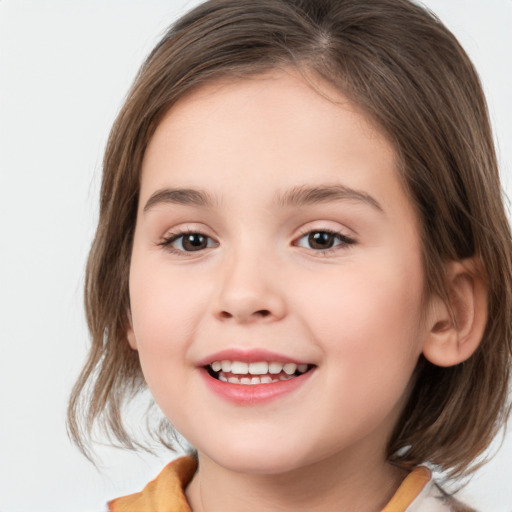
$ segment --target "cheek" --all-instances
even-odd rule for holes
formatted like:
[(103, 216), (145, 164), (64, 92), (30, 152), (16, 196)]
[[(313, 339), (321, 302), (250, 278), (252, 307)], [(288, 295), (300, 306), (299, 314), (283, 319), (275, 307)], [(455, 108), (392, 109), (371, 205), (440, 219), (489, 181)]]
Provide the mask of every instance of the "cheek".
[[(390, 429), (403, 407), (411, 379), (421, 351), (422, 332), (420, 327), (422, 287), (421, 273), (377, 272), (367, 268), (363, 273), (353, 269), (337, 279), (333, 278), (322, 291), (317, 282), (304, 285), (305, 296), (309, 294), (309, 306), (303, 316), (307, 323), (304, 328), (309, 330), (323, 355), (322, 363), (326, 371), (322, 373), (325, 389), (335, 390), (334, 396), (326, 397), (329, 401), (329, 418), (324, 419), (326, 424), (334, 418), (344, 418), (341, 425), (335, 427), (333, 437), (337, 436), (337, 429), (350, 429), (362, 435), (384, 421), (389, 421)], [(317, 415), (326, 414), (319, 396)], [(347, 420), (347, 410), (351, 411), (354, 420)]]
[(302, 282), (303, 297), (307, 297), (307, 304), (303, 303), (304, 317), (308, 319), (309, 329), (312, 334), (330, 355), (334, 354), (341, 362), (380, 373), (379, 368), (386, 364), (396, 368), (406, 365), (407, 369), (413, 368), (420, 353), (423, 334), (421, 330), (423, 277), (420, 264), (405, 266), (386, 265), (381, 260), (381, 265), (375, 264), (358, 267), (348, 267), (335, 274), (331, 274), (329, 279)]
[(133, 327), (141, 361), (153, 357), (157, 363), (161, 358), (166, 358), (180, 350), (186, 348), (209, 301), (209, 292), (205, 286), (199, 286), (197, 282), (190, 280), (184, 272), (172, 272), (164, 265), (147, 265), (141, 272), (136, 259), (132, 264), (132, 268), (130, 276), (130, 297)]
[(208, 301), (198, 288), (185, 277), (176, 272), (169, 276), (169, 269), (164, 266), (154, 265), (149, 271), (147, 266), (141, 273), (135, 265), (130, 276), (130, 291), (133, 327), (140, 362), (143, 374), (150, 391), (164, 413), (168, 417), (181, 409), (183, 400), (183, 390), (189, 388), (189, 379), (187, 356), (200, 318)]

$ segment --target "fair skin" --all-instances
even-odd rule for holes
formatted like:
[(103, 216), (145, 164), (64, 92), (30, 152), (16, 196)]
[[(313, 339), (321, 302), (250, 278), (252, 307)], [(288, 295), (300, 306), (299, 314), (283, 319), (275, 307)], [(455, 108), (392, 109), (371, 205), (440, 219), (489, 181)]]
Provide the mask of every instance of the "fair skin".
[[(388, 140), (358, 109), (330, 86), (317, 84), (330, 99), (323, 97), (294, 72), (275, 72), (258, 78), (209, 84), (180, 100), (162, 120), (150, 142), (143, 163), (140, 197), (130, 272), (131, 325), (127, 335), (132, 348), (138, 351), (143, 372), (153, 396), (171, 423), (198, 449), (200, 469), (186, 491), (194, 511), (302, 510), (368, 512), (379, 511), (393, 495), (405, 474), (386, 462), (385, 447), (407, 397), (414, 368), (421, 353), (444, 338), (446, 309), (435, 304), (423, 309), (424, 280), (417, 215), (398, 177), (396, 155)], [(252, 384), (220, 382), (216, 364), (223, 360), (251, 363), (287, 363), (299, 365), (289, 380)], [(223, 377), (247, 378), (226, 370)]]

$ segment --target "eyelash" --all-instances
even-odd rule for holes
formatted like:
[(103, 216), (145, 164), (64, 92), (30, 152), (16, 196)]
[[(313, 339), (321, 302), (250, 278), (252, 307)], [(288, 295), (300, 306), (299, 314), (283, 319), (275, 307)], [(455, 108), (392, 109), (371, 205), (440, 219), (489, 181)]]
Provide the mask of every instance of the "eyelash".
[[(157, 245), (162, 247), (174, 254), (181, 256), (189, 255), (195, 252), (200, 252), (205, 249), (200, 249), (197, 251), (187, 251), (179, 249), (174, 248), (172, 244), (181, 238), (183, 238), (189, 235), (198, 235), (205, 238), (209, 240), (213, 240), (212, 238), (198, 231), (194, 230), (185, 230), (171, 233), (160, 242)], [(219, 245), (216, 241), (214, 246)], [(208, 247), (208, 241), (206, 249), (212, 246)]]
[(329, 235), (339, 242), (338, 244), (328, 248), (316, 250), (312, 248), (309, 249), (315, 252), (315, 254), (319, 254), (323, 256), (327, 256), (339, 250), (347, 249), (347, 248), (356, 243), (356, 240), (342, 233), (342, 232), (326, 228), (320, 229), (309, 229), (302, 232), (295, 245), (297, 245), (299, 241), (314, 234), (318, 234), (320, 233)]
[[(310, 229), (301, 233), (294, 243), (295, 246), (304, 247), (297, 243), (306, 237), (320, 233), (330, 235), (340, 243), (325, 249), (316, 249), (310, 248), (314, 253), (324, 255), (329, 255), (338, 250), (347, 248), (357, 242), (354, 239), (338, 231), (326, 228), (322, 229)], [(198, 235), (212, 241), (212, 238), (198, 231), (192, 230), (187, 230), (171, 233), (156, 245), (164, 248), (170, 252), (182, 256), (190, 255), (195, 252), (199, 253), (206, 249), (218, 246), (218, 242), (214, 242), (214, 245), (208, 246), (208, 241), (206, 247), (196, 251), (188, 251), (174, 248), (172, 244), (178, 240), (188, 235)]]

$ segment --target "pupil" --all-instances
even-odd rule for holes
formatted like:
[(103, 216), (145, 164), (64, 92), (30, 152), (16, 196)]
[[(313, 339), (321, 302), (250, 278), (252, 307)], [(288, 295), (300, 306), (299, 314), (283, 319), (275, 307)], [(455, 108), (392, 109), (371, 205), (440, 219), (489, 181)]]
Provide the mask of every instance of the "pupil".
[(334, 238), (331, 233), (323, 232), (317, 232), (309, 234), (309, 242), (311, 247), (315, 249), (324, 249), (332, 247), (334, 242)]
[(184, 249), (188, 251), (195, 251), (206, 247), (206, 239), (203, 235), (197, 234), (189, 234), (184, 237), (183, 244)]

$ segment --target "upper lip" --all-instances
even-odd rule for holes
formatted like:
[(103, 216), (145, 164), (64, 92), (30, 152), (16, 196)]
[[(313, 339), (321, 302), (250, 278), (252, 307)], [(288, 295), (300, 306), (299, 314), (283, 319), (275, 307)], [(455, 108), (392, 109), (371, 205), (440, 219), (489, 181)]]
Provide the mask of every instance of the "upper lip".
[(198, 361), (197, 366), (204, 367), (216, 361), (220, 361), (224, 360), (246, 362), (248, 363), (265, 361), (270, 362), (304, 364), (310, 364), (310, 362), (297, 359), (293, 357), (263, 349), (245, 349), (234, 348), (230, 349), (225, 349), (207, 356)]

